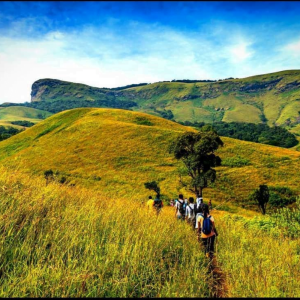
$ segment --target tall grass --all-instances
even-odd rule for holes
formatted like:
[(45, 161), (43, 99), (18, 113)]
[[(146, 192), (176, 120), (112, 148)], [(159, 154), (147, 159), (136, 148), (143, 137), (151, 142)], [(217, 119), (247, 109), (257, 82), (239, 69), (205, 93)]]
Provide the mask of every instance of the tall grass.
[[(252, 223), (240, 217), (227, 215), (218, 220), (219, 224), (218, 229), (219, 235), (217, 242), (217, 254), (221, 267), (226, 274), (228, 288), (230, 297), (300, 297), (300, 291), (299, 280), (300, 276), (299, 261), (300, 255), (299, 238), (293, 240), (286, 238), (284, 233), (281, 233), (279, 229), (275, 227), (274, 230), (263, 230), (264, 224), (263, 217), (260, 224), (262, 228), (259, 228), (257, 220)], [(270, 222), (266, 222), (267, 226), (271, 225), (272, 219)]]
[(46, 185), (44, 179), (13, 172), (7, 172), (4, 168), (0, 168), (0, 229), (2, 237), (0, 241), (0, 297), (205, 297), (210, 295), (208, 287), (207, 263), (191, 229), (187, 224), (179, 222), (174, 218), (174, 214), (166, 207), (159, 216), (150, 211), (133, 199), (107, 199), (96, 193), (82, 188), (68, 187), (53, 183)]

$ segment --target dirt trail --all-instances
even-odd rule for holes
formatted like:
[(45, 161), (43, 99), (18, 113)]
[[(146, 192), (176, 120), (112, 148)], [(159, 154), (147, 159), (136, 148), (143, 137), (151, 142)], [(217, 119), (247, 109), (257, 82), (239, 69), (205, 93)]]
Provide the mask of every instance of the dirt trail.
[[(211, 259), (209, 267), (209, 273), (211, 273), (211, 280), (209, 284), (210, 286), (211, 293), (211, 297), (216, 298), (224, 298), (229, 297), (228, 294), (228, 287), (226, 283), (226, 276), (224, 272), (222, 270), (217, 260), (217, 253), (215, 253), (215, 256)], [(226, 212), (215, 210), (214, 209), (213, 214), (213, 215), (219, 219), (219, 217), (224, 215)], [(216, 244), (217, 242), (217, 237), (215, 242)]]
[(211, 261), (209, 268), (209, 272), (212, 273), (210, 284), (211, 293), (211, 297), (216, 298), (224, 298), (228, 297), (228, 289), (226, 283), (226, 279), (225, 275), (219, 265), (215, 256)]

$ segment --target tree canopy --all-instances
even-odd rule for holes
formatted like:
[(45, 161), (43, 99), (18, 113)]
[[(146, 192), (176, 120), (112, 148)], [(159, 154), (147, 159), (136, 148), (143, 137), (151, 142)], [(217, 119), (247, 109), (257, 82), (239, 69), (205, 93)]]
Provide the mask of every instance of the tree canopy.
[(221, 165), (221, 158), (213, 153), (224, 144), (217, 133), (213, 131), (206, 131), (204, 132), (186, 132), (179, 136), (169, 147), (169, 153), (173, 153), (175, 158), (183, 162), (188, 176), (190, 177), (190, 181), (188, 183), (184, 183), (181, 177), (181, 182), (184, 186), (188, 186), (191, 191), (202, 196), (202, 190), (207, 187), (209, 182), (214, 182), (216, 178), (216, 172), (214, 167)]

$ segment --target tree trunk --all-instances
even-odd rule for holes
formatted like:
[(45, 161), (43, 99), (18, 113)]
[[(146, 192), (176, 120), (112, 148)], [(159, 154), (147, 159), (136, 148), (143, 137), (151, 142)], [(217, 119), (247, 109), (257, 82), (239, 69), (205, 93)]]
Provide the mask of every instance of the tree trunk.
[(266, 211), (266, 207), (263, 203), (262, 208), (262, 214), (265, 215)]
[(200, 197), (202, 197), (202, 193), (203, 187), (199, 187), (199, 193)]

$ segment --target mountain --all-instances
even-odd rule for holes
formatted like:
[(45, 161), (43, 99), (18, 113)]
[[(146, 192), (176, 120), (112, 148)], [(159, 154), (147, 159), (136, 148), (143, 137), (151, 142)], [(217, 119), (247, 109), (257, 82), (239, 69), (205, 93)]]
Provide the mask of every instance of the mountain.
[[(179, 187), (177, 168), (180, 164), (168, 152), (168, 146), (177, 135), (187, 130), (196, 130), (168, 120), (148, 114), (118, 109), (92, 108), (82, 108), (65, 111), (54, 115), (21, 133), (0, 143), (0, 161), (4, 166), (23, 170), (27, 172), (43, 175), (45, 171), (50, 169), (67, 179), (68, 183), (85, 186), (98, 190), (111, 197), (134, 194), (144, 199), (149, 195), (149, 191), (144, 188), (144, 182), (155, 180), (160, 183), (162, 194), (170, 199), (178, 196), (179, 191), (186, 192)], [(251, 192), (260, 185), (264, 183), (277, 188), (287, 187), (295, 193), (299, 193), (300, 179), (298, 168), (300, 153), (292, 150), (222, 137), (225, 146), (217, 151), (223, 161), (223, 166), (217, 168), (217, 181), (213, 187), (204, 190), (204, 198), (210, 198), (216, 203), (230, 202), (240, 204), (246, 207), (250, 204), (248, 197)]]
[(51, 79), (40, 79), (32, 84), (31, 103), (26, 105), (36, 108), (47, 110), (55, 113), (67, 109), (79, 107), (105, 107), (129, 109), (143, 112), (182, 122), (188, 121), (192, 122), (196, 121), (210, 123), (217, 121), (233, 122), (265, 123), (271, 126), (277, 125), (286, 127), (296, 134), (300, 134), (300, 70), (289, 70), (279, 72), (249, 77), (241, 79), (228, 79), (216, 81), (190, 81), (186, 80), (173, 82), (159, 82), (151, 84), (142, 83), (113, 89), (92, 87), (87, 85)]

